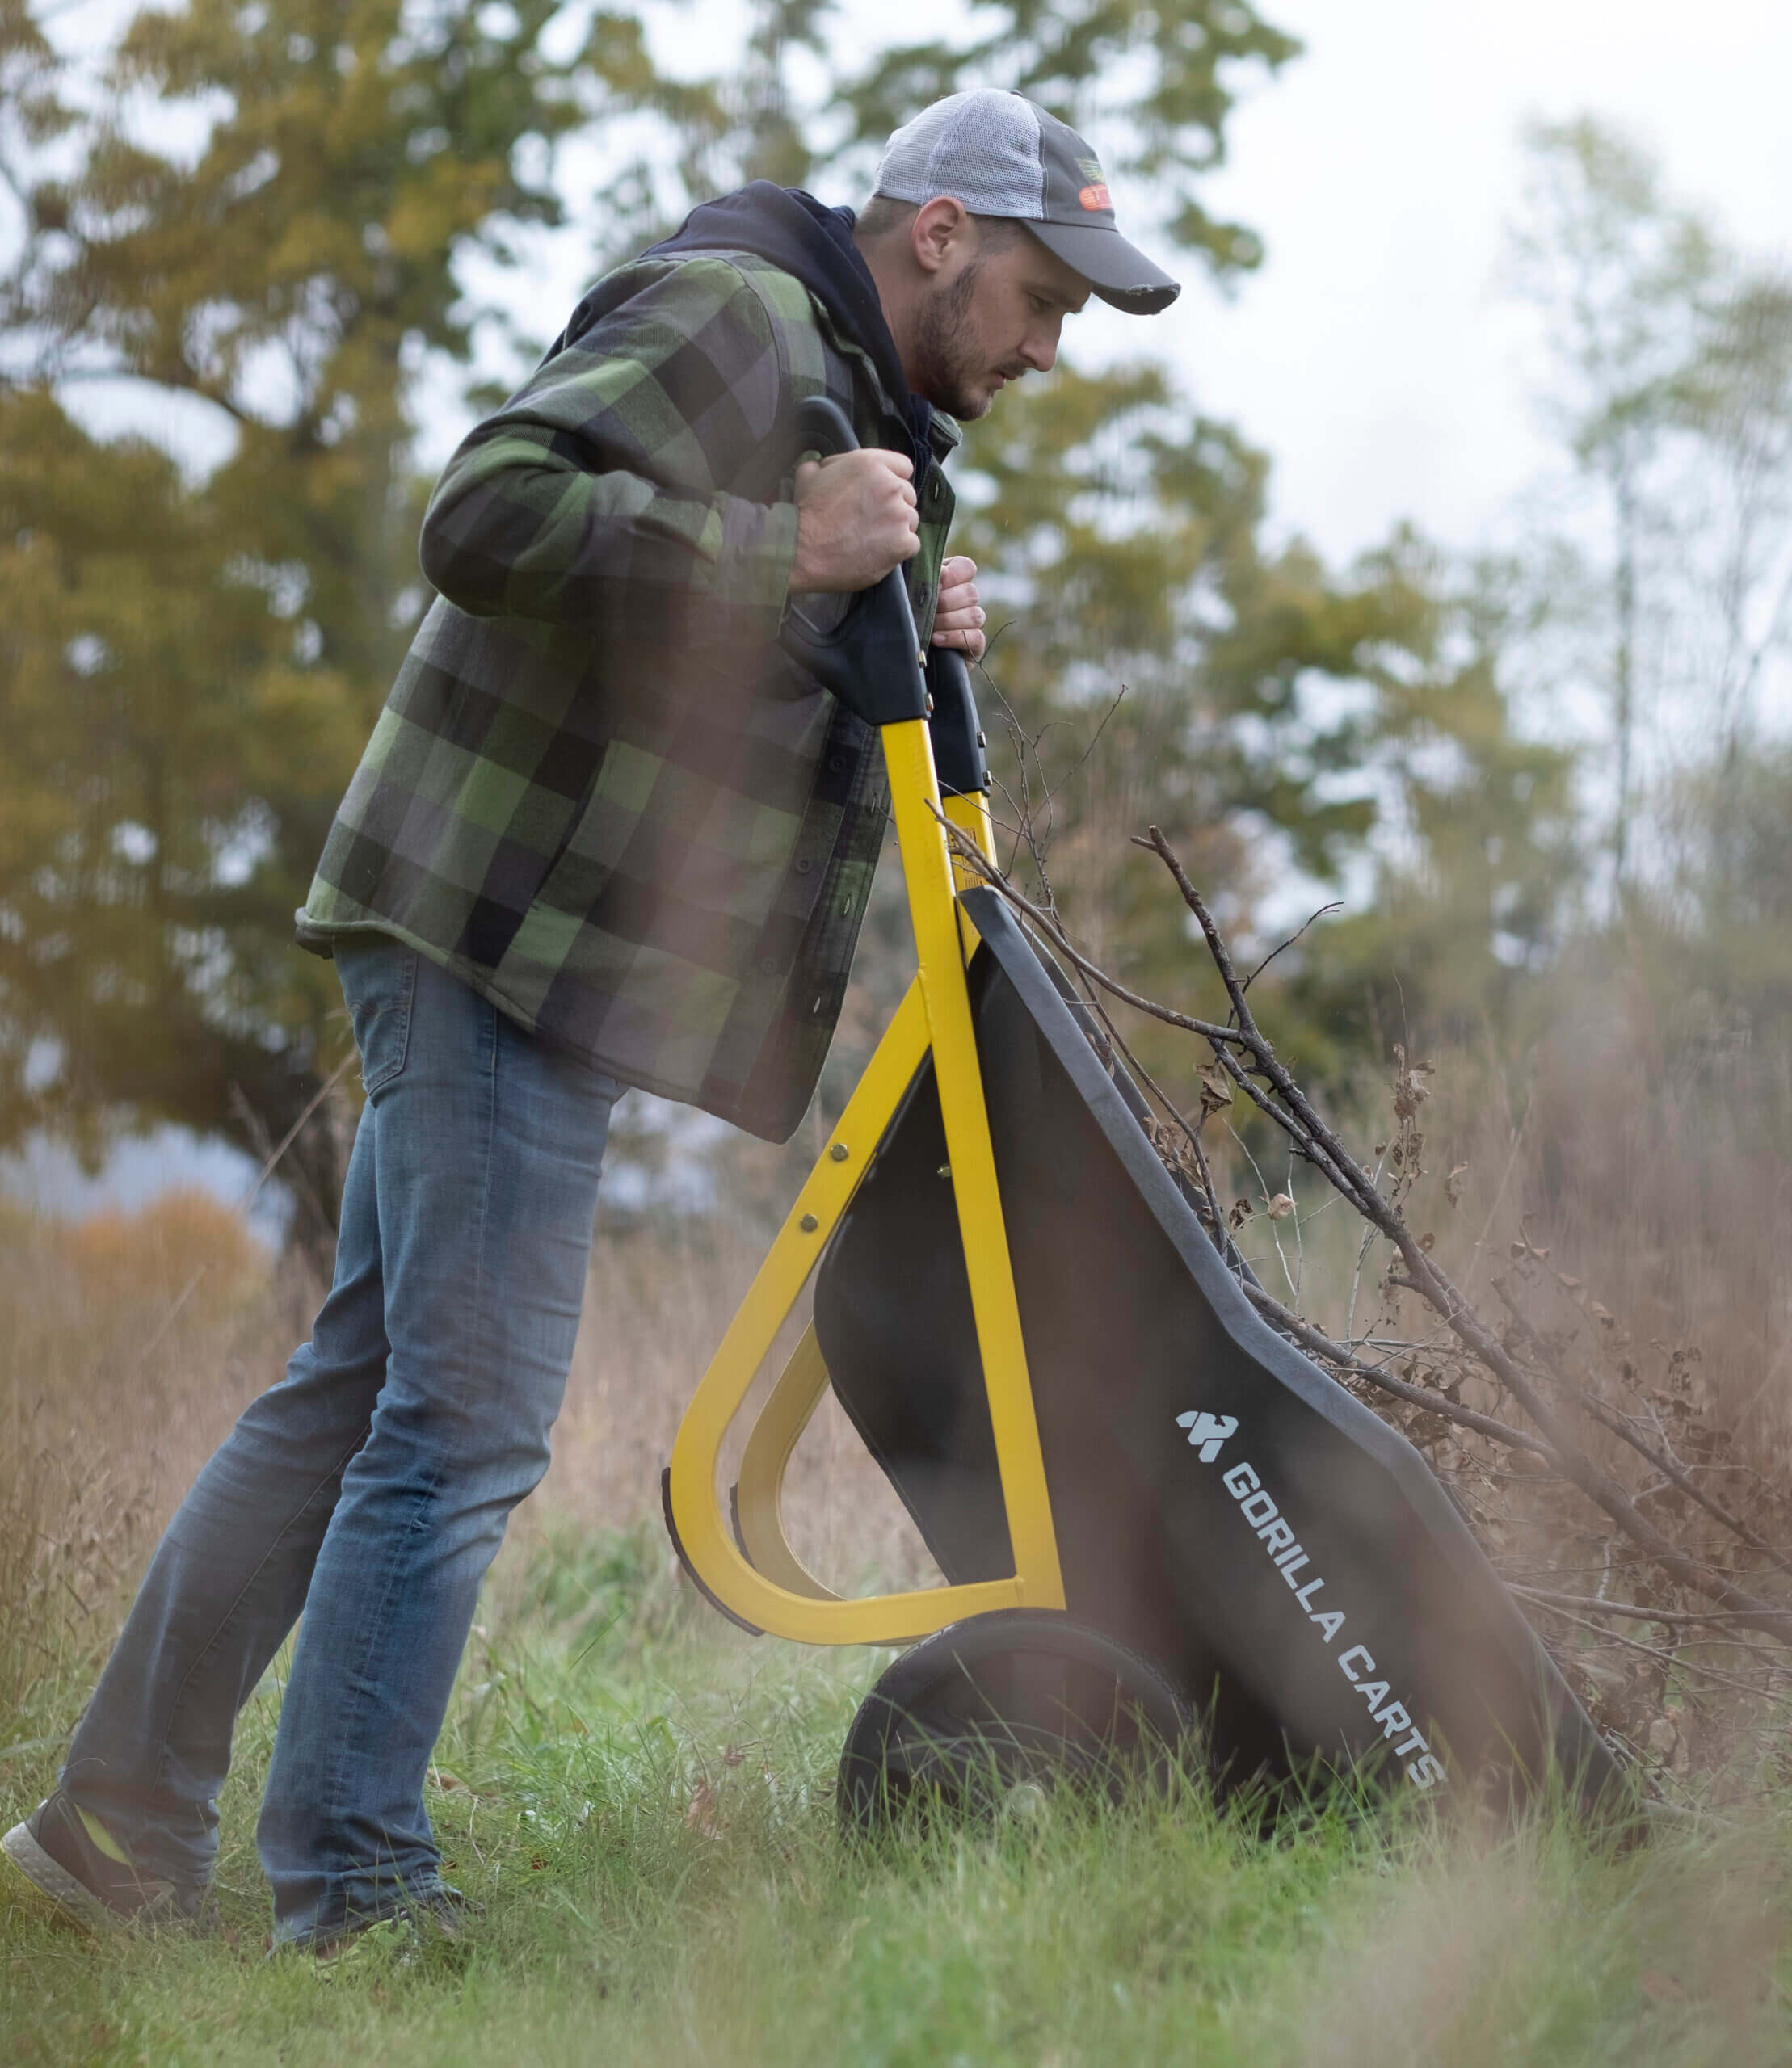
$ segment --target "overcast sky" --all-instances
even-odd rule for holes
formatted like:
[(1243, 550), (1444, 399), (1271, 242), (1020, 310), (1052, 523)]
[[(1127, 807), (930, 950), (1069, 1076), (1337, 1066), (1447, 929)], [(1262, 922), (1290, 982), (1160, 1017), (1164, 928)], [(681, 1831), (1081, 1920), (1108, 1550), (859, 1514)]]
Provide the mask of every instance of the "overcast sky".
[(1306, 54), (1251, 95), (1230, 128), (1230, 164), (1209, 186), (1209, 205), (1254, 226), (1268, 246), (1264, 267), (1227, 302), (1209, 289), (1188, 292), (1156, 326), (1203, 404), (1238, 421), (1274, 456), (1276, 514), (1335, 557), (1374, 544), (1401, 515), (1457, 544), (1471, 544), (1501, 523), (1512, 497), (1546, 460), (1527, 397), (1525, 317), (1496, 292), (1503, 231), (1521, 187), (1517, 129), (1530, 112), (1556, 119), (1587, 111), (1630, 128), (1661, 153), (1672, 191), (1701, 204), (1751, 248), (1792, 255), (1792, 5), (1769, 0), (1506, 0), (1494, 8), (1455, 0), (1261, 0), (1264, 13), (1306, 42)]

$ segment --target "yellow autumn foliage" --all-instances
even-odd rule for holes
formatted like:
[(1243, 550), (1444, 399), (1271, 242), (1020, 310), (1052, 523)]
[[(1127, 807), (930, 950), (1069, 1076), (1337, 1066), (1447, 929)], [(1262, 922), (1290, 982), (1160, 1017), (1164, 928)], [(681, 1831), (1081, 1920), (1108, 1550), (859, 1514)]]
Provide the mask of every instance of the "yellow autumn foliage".
[(250, 1233), (241, 1214), (200, 1188), (171, 1188), (137, 1211), (104, 1208), (68, 1227), (58, 1239), (82, 1300), (137, 1307), (153, 1327), (158, 1307), (203, 1326), (225, 1319), (266, 1289), (271, 1266), (268, 1253)]

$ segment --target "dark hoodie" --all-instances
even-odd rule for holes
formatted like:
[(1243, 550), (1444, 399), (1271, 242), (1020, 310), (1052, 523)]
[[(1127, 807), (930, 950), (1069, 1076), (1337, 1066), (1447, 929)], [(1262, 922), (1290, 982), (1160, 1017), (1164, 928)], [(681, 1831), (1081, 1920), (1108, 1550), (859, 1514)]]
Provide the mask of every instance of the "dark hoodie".
[(852, 239), (856, 216), (847, 207), (828, 208), (807, 192), (759, 180), (694, 209), (677, 233), (642, 254), (644, 257), (676, 256), (702, 251), (744, 251), (764, 258), (795, 277), (820, 302), (839, 331), (863, 348), (876, 368), (886, 393), (907, 422), (917, 481), (923, 478), (930, 453), (931, 406), (909, 391), (898, 349), (885, 318), (872, 274)]

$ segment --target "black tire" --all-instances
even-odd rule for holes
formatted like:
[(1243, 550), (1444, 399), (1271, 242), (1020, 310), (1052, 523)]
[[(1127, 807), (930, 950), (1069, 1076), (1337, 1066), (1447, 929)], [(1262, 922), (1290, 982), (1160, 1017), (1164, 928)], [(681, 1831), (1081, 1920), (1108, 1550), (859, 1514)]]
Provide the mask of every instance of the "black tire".
[(1188, 1698), (1154, 1662), (1096, 1630), (1055, 1612), (1011, 1610), (970, 1618), (929, 1637), (900, 1657), (881, 1676), (855, 1714), (840, 1763), (837, 1797), (842, 1824), (849, 1832), (871, 1835), (909, 1815), (991, 1816), (1019, 1797), (1066, 1786), (1117, 1798), (1130, 1785), (1167, 1786), (1172, 1763), (1196, 1727)]

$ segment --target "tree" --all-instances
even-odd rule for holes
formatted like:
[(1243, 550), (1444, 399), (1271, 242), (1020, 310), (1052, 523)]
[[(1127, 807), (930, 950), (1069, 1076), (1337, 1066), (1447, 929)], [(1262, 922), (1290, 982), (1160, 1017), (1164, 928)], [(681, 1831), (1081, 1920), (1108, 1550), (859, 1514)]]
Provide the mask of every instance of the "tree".
[(1783, 477), (1792, 450), (1792, 290), (1772, 269), (1751, 270), (1702, 218), (1667, 196), (1658, 162), (1634, 142), (1584, 117), (1562, 127), (1536, 127), (1529, 138), (1536, 170), (1529, 218), (1516, 238), (1521, 285), (1548, 312), (1557, 385), (1546, 406), (1580, 469), (1602, 488), (1610, 527), (1610, 677), (1617, 763), (1613, 860), (1622, 876), (1634, 809), (1646, 595), (1653, 597), (1659, 632), (1656, 671), (1664, 686), (1691, 690), (1704, 731), (1731, 754), (1748, 731), (1764, 663), (1785, 639), (1792, 550), (1792, 501)]
[(1525, 216), (1512, 233), (1516, 283), (1544, 312), (1554, 385), (1546, 398), (1545, 415), (1565, 441), (1578, 470), (1599, 490), (1610, 544), (1610, 637), (1605, 667), (1615, 763), (1609, 839), (1613, 885), (1622, 885), (1631, 862), (1647, 592), (1655, 586), (1672, 547), (1672, 516), (1659, 496), (1659, 470), (1667, 443), (1685, 419), (1689, 364), (1697, 353), (1702, 305), (1718, 274), (1718, 247), (1702, 219), (1666, 199), (1657, 162), (1635, 142), (1585, 116), (1563, 124), (1533, 124), (1526, 135), (1533, 173)]
[(1443, 1042), (1473, 1049), (1491, 1033), (1508, 1049), (1538, 1001), (1538, 984), (1577, 918), (1584, 871), (1573, 792), (1576, 755), (1567, 746), (1525, 738), (1512, 722), (1512, 687), (1528, 608), (1522, 571), (1508, 561), (1483, 557), (1461, 565), (1406, 528), (1352, 570), (1361, 597), (1373, 599), (1380, 624), (1355, 654), (1371, 696), (1364, 760), (1382, 807), (1372, 885), (1356, 909), (1319, 934), (1290, 973), (1289, 990), (1319, 1041), (1303, 1050), (1310, 1072), (1339, 1074), (1357, 1057), (1382, 1061), (1395, 1040), (1415, 1055)]
[[(7, 177), (25, 216), (20, 246), (0, 292), (5, 330), (23, 347), (0, 395), (0, 586), (10, 601), (0, 670), (6, 759), (0, 767), (0, 1139), (49, 1114), (93, 1132), (116, 1113), (181, 1120), (259, 1150), (284, 1137), (308, 1109), (344, 1039), (327, 970), (290, 950), (291, 924), (334, 805), (424, 599), (414, 561), (418, 486), (409, 470), (407, 397), (418, 351), (466, 352), (454, 258), (470, 242), (500, 252), (515, 222), (554, 221), (561, 204), (544, 177), (524, 177), (524, 140), (563, 136), (578, 113), (561, 91), (574, 70), (541, 52), (552, 6), (532, 0), (497, 27), (490, 11), (452, 3), (421, 17), (393, 1), (289, 0), (143, 12), (124, 32), (105, 82), (112, 98), (82, 116), (57, 99), (53, 56), (16, 0), (5, 0)], [(61, 403), (75, 383), (124, 376), (205, 407), (229, 426), (233, 452), (202, 484), (143, 440), (99, 441), (82, 433)], [(217, 111), (195, 163), (131, 132), (126, 91)], [(295, 1151), (313, 1236), (326, 1234), (339, 1187), (330, 1130), (314, 1130)]]
[(970, 16), (971, 40), (898, 45), (881, 53), (843, 91), (860, 145), (877, 141), (923, 104), (967, 85), (1004, 86), (1023, 91), (1077, 128), (1100, 134), (1108, 170), (1133, 181), (1164, 209), (1167, 235), (1222, 273), (1258, 264), (1264, 248), (1255, 231), (1212, 217), (1201, 200), (1201, 178), (1225, 160), (1224, 128), (1234, 103), (1230, 77), (1243, 64), (1276, 69), (1298, 53), (1301, 45), (1239, 0), (1178, 0), (1148, 10), (1113, 0), (1006, 0)]
[(1683, 516), (1681, 536), (1703, 586), (1710, 631), (1693, 658), (1714, 708), (1715, 743), (1720, 764), (1734, 774), (1756, 725), (1760, 687), (1770, 662), (1784, 656), (1792, 630), (1792, 275), (1777, 267), (1753, 268), (1732, 260), (1684, 380), (1685, 423), (1703, 459), (1706, 493)]
[[(1514, 237), (1516, 284), (1545, 312), (1550, 364), (1544, 410), (1581, 478), (1596, 489), (1603, 536), (1590, 552), (1552, 540), (1544, 583), (1554, 606), (1589, 620), (1603, 653), (1596, 665), (1610, 710), (1614, 768), (1609, 843), (1614, 884), (1632, 895), (1638, 818), (1654, 789), (1661, 801), (1680, 767), (1710, 754), (1734, 774), (1756, 725), (1764, 679), (1792, 637), (1792, 284), (1780, 266), (1753, 263), (1668, 192), (1658, 160), (1634, 141), (1587, 117), (1528, 132), (1533, 173), (1526, 214)], [(1560, 578), (1580, 559), (1595, 607), (1584, 612)], [(1645, 749), (1656, 763), (1645, 780)]]
[(861, 179), (890, 132), (933, 99), (968, 87), (1011, 87), (1102, 138), (1105, 166), (1163, 215), (1166, 235), (1221, 272), (1256, 266), (1263, 246), (1249, 228), (1212, 217), (1199, 198), (1202, 176), (1222, 163), (1235, 74), (1241, 67), (1280, 68), (1301, 46), (1242, 0), (1176, 0), (1143, 11), (1117, 0), (999, 0), (965, 15), (961, 34), (917, 43), (894, 41), (864, 51), (863, 19), (844, 19), (828, 0), (749, 0), (739, 46), (713, 74), (676, 84), (656, 72), (650, 55), (656, 29), (671, 36), (675, 0), (650, 0), (645, 6), (596, 18), (591, 48), (603, 61), (608, 111), (653, 113), (663, 127), (646, 135), (604, 197), (608, 245), (625, 249), (679, 216), (696, 200), (756, 176), (801, 184), (831, 174)]
[(1298, 691), (1301, 671), (1348, 657), (1328, 650), (1312, 607), (1326, 592), (1319, 565), (1300, 548), (1266, 562), (1259, 540), (1268, 462), (1234, 431), (1193, 410), (1160, 370), (1146, 364), (1087, 376), (1066, 371), (1037, 389), (1021, 388), (971, 435), (962, 545), (985, 567), (994, 641), (986, 666), (991, 692), (1005, 708), (1011, 751), (997, 760), (1004, 792), (999, 814), (1036, 843), (1032, 873), (1049, 871), (1074, 897), (1117, 970), (1143, 977), (1162, 901), (1142, 896), (1150, 872), (1126, 839), (1154, 817), (1197, 852), (1235, 913), (1247, 912), (1262, 885), (1262, 828), (1279, 834), (1287, 860), (1327, 876), (1373, 815), (1361, 799), (1328, 799), (1325, 784), (1355, 757), (1359, 731), (1353, 715), (1314, 726)]
[[(1071, 375), (1008, 397), (970, 439), (966, 549), (987, 558), (993, 634), (984, 705), (1012, 721), (996, 725), (997, 818), (1044, 846), (1013, 858), (1016, 881), (1062, 893), (1066, 915), (1103, 966), (1137, 990), (1159, 996), (1188, 967), (1186, 919), (1161, 897), (1160, 866), (1129, 838), (1154, 822), (1197, 871), (1235, 931), (1265, 952), (1300, 884), (1313, 904), (1373, 874), (1359, 909), (1315, 931), (1267, 980), (1308, 1072), (1330, 1081), (1399, 1034), (1402, 1009), (1429, 1032), (1474, 1032), (1509, 1012), (1522, 974), (1546, 963), (1570, 914), (1579, 872), (1569, 751), (1521, 738), (1512, 721), (1509, 679), (1526, 608), (1516, 571), (1497, 561), (1461, 566), (1407, 528), (1340, 575), (1298, 541), (1270, 553), (1261, 538), (1269, 462), (1235, 432), (1193, 411), (1156, 368)], [(1148, 1061), (1163, 1045), (1149, 1026), (1139, 1032)]]
[[(599, 11), (569, 51), (551, 1), (199, 0), (137, 15), (99, 79), (72, 79), (20, 0), (0, 0), (0, 169), (22, 219), (0, 305), (9, 351), (0, 387), (0, 590), (10, 602), (0, 657), (0, 1143), (52, 1118), (95, 1141), (117, 1120), (175, 1119), (260, 1150), (305, 1115), (346, 1046), (328, 970), (291, 950), (289, 930), (332, 811), (426, 597), (414, 562), (420, 486), (410, 459), (421, 368), (467, 367), (474, 334), (503, 335), (501, 308), (466, 292), (474, 259), (515, 263), (566, 217), (553, 154), (595, 123), (620, 140), (600, 201), (606, 235), (631, 244), (705, 193), (755, 173), (789, 179), (866, 158), (870, 141), (935, 94), (965, 82), (1017, 84), (1074, 114), (1124, 76), (1129, 117), (1117, 160), (1170, 197), (1175, 233), (1220, 270), (1252, 261), (1252, 240), (1201, 212), (1192, 183), (1220, 157), (1235, 65), (1281, 63), (1295, 47), (1238, 0), (1180, 0), (1146, 16), (1108, 0), (1055, 11), (1016, 0), (977, 13), (974, 40), (873, 52), (816, 0), (755, 0), (742, 62), (684, 82), (657, 69), (645, 11)], [(79, 383), (137, 382), (229, 427), (229, 456), (198, 481), (149, 442), (90, 436), (65, 406)], [(338, 1189), (332, 1132), (313, 1130), (293, 1150), (315, 1239), (326, 1239)], [(128, 114), (142, 107), (199, 116), (196, 147)], [(821, 57), (822, 87), (798, 92), (798, 53)]]

